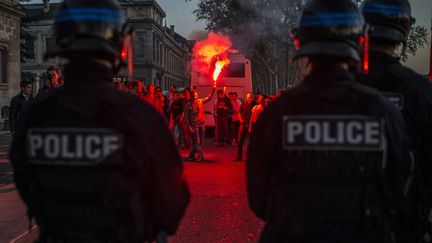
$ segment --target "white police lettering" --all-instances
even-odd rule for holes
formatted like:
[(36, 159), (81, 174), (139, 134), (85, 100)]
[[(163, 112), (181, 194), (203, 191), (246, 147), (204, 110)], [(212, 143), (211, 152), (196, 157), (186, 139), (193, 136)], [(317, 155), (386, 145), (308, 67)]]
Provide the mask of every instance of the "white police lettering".
[(289, 133), (287, 134), (288, 136), (288, 143), (293, 143), (295, 141), (295, 137), (302, 133), (303, 131), (303, 127), (301, 123), (299, 122), (293, 121), (287, 124)]
[(101, 141), (100, 137), (99, 137), (95, 135), (90, 135), (86, 138), (85, 143), (85, 152), (88, 158), (92, 160), (96, 159), (101, 156), (102, 152), (102, 148), (100, 147)]
[(403, 94), (400, 93), (384, 92), (382, 94), (389, 99), (390, 102), (396, 106), (399, 110), (403, 110), (404, 106), (404, 98)]
[(310, 122), (305, 124), (305, 140), (309, 142), (307, 143), (314, 144), (318, 144), (321, 140), (320, 124), (317, 122), (312, 121)]
[[(346, 124), (346, 131), (347, 137), (346, 135), (347, 143), (352, 144), (356, 144), (356, 145), (361, 143), (363, 139), (363, 137), (361, 133), (362, 128), (362, 124), (361, 124), (358, 122), (352, 121)], [(344, 132), (344, 130), (340, 131), (337, 132), (345, 133)]]
[(36, 155), (36, 151), (40, 149), (42, 147), (43, 143), (43, 141), (42, 136), (38, 135), (32, 135), (34, 136), (30, 136), (30, 155), (31, 157), (35, 157)]
[(118, 143), (119, 137), (110, 135), (109, 135), (105, 137), (103, 141), (103, 147), (102, 145), (103, 150), (103, 154), (106, 155), (107, 155), (113, 152), (118, 149)]
[(78, 145), (83, 144), (83, 136), (81, 135), (77, 135), (76, 137), (75, 154), (76, 158), (79, 159), (83, 159), (83, 150), (81, 146)]
[(326, 123), (323, 124), (323, 142), (329, 144), (335, 143), (336, 142), (336, 138), (335, 137), (331, 137), (330, 132), (330, 124), (326, 122)]
[(55, 135), (51, 134), (45, 137), (43, 141), (43, 149), (45, 156), (49, 159), (54, 159), (60, 155), (60, 151), (59, 146), (60, 144), (59, 137)]
[(74, 153), (68, 150), (68, 136), (66, 135), (62, 135), (61, 138), (62, 150), (61, 154), (62, 152), (63, 157), (69, 159), (73, 159), (75, 157)]
[(290, 150), (316, 149), (321, 150), (380, 150), (383, 148), (384, 124), (382, 120), (363, 116), (351, 115), (345, 116), (285, 116), (283, 119), (284, 143), (283, 145), (285, 149)]
[(366, 122), (365, 124), (365, 128), (366, 132), (365, 133), (366, 137), (365, 138), (365, 142), (368, 144), (375, 144), (379, 143), (379, 135), (380, 137), (379, 131), (380, 133), (379, 123), (375, 122)]
[[(28, 132), (28, 148), (30, 160), (36, 163), (51, 164), (74, 165), (72, 162), (99, 161), (111, 155), (122, 147), (122, 135), (107, 129), (57, 129), (34, 129)], [(81, 163), (75, 163), (75, 165), (82, 165)], [(51, 161), (57, 161), (55, 163)]]

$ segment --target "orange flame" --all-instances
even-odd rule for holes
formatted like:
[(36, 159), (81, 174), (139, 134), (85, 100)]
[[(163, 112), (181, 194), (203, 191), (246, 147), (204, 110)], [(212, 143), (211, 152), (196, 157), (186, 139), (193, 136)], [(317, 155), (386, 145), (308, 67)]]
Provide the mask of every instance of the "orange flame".
[(216, 86), (216, 82), (218, 79), (224, 67), (230, 64), (230, 60), (228, 59), (222, 59), (224, 60), (220, 60), (215, 63), (215, 69), (213, 73), (213, 78), (215, 88)]
[(230, 60), (228, 58), (228, 51), (232, 45), (231, 41), (228, 37), (221, 34), (211, 32), (206, 40), (197, 42), (193, 49), (193, 53), (194, 59), (192, 63), (192, 67), (194, 71), (201, 73), (210, 75), (211, 71), (213, 71), (212, 76), (214, 82), (214, 86), (216, 86), (216, 82), (218, 79), (224, 67), (230, 64)]

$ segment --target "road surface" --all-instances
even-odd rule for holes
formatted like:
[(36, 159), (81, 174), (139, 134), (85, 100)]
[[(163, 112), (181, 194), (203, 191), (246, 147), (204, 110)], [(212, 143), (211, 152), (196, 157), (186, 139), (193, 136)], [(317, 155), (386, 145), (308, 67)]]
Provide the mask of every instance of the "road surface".
[[(245, 162), (232, 162), (236, 154), (236, 147), (216, 147), (209, 138), (204, 146), (205, 156), (205, 162), (184, 162), (186, 178), (190, 188), (192, 196), (190, 203), (176, 235), (169, 238), (169, 242), (179, 243), (190, 242), (257, 242), (264, 223), (257, 219), (249, 209), (247, 203), (245, 172)], [(12, 170), (7, 155), (10, 144), (10, 136), (6, 133), (1, 133), (0, 139), (0, 243), (6, 243), (18, 238), (17, 242), (31, 242), (37, 235), (37, 229), (26, 234), (28, 226), (25, 207), (22, 203), (14, 187), (11, 174)], [(185, 160), (189, 151), (180, 150), (181, 155)]]

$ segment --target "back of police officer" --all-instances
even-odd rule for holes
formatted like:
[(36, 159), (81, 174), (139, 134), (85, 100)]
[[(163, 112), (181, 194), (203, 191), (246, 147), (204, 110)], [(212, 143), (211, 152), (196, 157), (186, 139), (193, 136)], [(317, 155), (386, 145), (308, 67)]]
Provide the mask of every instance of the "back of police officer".
[(126, 44), (131, 31), (124, 23), (120, 8), (114, 0), (66, 0), (61, 5), (55, 18), (54, 33), (56, 40), (56, 49), (48, 57), (59, 56), (69, 61), (65, 66), (65, 85), (54, 92), (39, 98), (30, 106), (17, 131), (17, 135), (12, 147), (10, 157), (15, 170), (15, 181), (18, 191), (28, 207), (30, 216), (35, 218), (40, 230), (40, 242), (142, 242), (154, 239), (160, 230), (174, 235), (189, 199), (188, 189), (184, 179), (181, 161), (163, 118), (150, 106), (111, 87), (112, 77), (119, 68), (122, 50), (132, 43)]
[(419, 200), (419, 193), (424, 206), (428, 206), (432, 192), (432, 178), (429, 174), (432, 169), (432, 126), (432, 89), (427, 79), (416, 73), (410, 69), (401, 65), (398, 58), (394, 56), (396, 48), (401, 45), (405, 45), (412, 25), (414, 24), (415, 20), (411, 15), (411, 8), (408, 0), (367, 0), (363, 2), (361, 9), (365, 20), (369, 26), (369, 30), (370, 50), (367, 50), (369, 55), (369, 63), (366, 63), (369, 69), (367, 75), (360, 74), (358, 78), (363, 83), (377, 89), (390, 99), (401, 111), (416, 153), (416, 158), (423, 188), (416, 190), (416, 196)]
[(349, 0), (313, 0), (306, 4), (296, 35), (300, 46), (296, 59), (306, 77), (300, 85), (283, 95), (266, 109), (256, 125), (249, 148), (247, 166), (247, 184), (250, 207), (257, 216), (267, 222), (260, 242), (339, 242), (362, 243), (406, 241), (404, 229), (398, 227), (404, 220), (402, 206), (410, 173), (411, 162), (402, 119), (393, 105), (376, 91), (355, 83), (353, 75), (349, 72), (351, 64), (359, 63), (358, 43), (363, 31), (363, 22), (355, 5)]

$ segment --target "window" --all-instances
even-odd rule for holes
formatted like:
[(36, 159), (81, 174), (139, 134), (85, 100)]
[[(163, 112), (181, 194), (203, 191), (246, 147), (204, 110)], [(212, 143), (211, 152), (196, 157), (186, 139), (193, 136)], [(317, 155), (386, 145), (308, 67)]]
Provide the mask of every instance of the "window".
[(35, 58), (35, 45), (34, 47), (35, 38), (28, 34), (27, 34), (21, 38), (21, 53), (22, 61), (25, 62), (30, 62), (34, 60)]
[(52, 38), (46, 38), (45, 41), (46, 52), (51, 51), (54, 47), (55, 46), (54, 39)]
[(7, 84), (7, 49), (3, 47), (0, 47), (0, 84)]
[(8, 118), (9, 116), (9, 106), (3, 106), (1, 109), (1, 118)]
[(245, 77), (245, 64), (243, 63), (232, 63), (228, 66), (225, 77)]
[(153, 61), (156, 62), (156, 39), (153, 35)]

